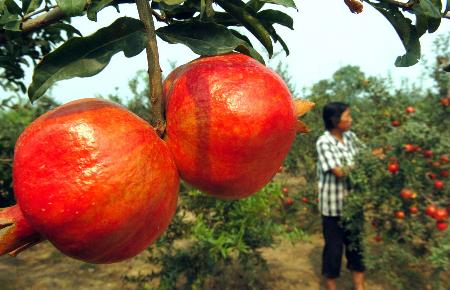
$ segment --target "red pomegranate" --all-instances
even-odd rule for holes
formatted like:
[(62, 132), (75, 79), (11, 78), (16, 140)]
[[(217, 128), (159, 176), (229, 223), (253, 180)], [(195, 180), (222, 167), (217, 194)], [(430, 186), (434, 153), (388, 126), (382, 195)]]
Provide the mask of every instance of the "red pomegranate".
[(13, 167), (14, 191), (19, 205), (0, 211), (0, 223), (9, 229), (0, 238), (0, 253), (16, 252), (46, 238), (64, 254), (91, 263), (108, 263), (120, 261), (138, 254), (163, 233), (169, 224), (176, 208), (179, 183), (179, 178), (175, 164), (165, 143), (158, 136), (149, 124), (124, 108), (108, 101), (93, 99), (82, 99), (59, 107), (39, 117), (24, 131), (16, 143)]
[(244, 198), (256, 192), (269, 182), (279, 169), (293, 142), (297, 131), (307, 132), (306, 126), (296, 119), (314, 107), (312, 103), (305, 101), (294, 102), (287, 86), (278, 75), (255, 60), (242, 54), (234, 53), (223, 55), (199, 58), (176, 69), (168, 76), (164, 83), (164, 93), (166, 97), (166, 114), (167, 120), (166, 141), (174, 157), (181, 176), (187, 182), (211, 195), (226, 199)]

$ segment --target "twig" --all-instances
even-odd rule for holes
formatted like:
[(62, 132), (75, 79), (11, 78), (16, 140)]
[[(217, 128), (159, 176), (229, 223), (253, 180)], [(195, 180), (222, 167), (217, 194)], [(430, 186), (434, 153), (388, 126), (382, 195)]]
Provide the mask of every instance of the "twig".
[(149, 85), (149, 97), (151, 105), (151, 111), (153, 119), (153, 125), (157, 133), (162, 137), (164, 133), (165, 129), (164, 108), (162, 84), (162, 76), (159, 61), (159, 56), (157, 44), (155, 28), (151, 12), (152, 10), (147, 0), (136, 0), (139, 16), (145, 27), (148, 37), (148, 41), (146, 49), (148, 65)]
[(0, 162), (9, 163), (13, 161), (11, 158), (2, 158), (4, 159), (0, 159)]

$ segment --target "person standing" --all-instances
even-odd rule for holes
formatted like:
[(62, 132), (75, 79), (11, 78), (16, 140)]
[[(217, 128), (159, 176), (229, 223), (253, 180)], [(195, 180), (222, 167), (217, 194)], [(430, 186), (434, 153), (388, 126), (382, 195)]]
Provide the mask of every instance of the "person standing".
[(352, 119), (349, 105), (341, 102), (331, 102), (323, 107), (323, 118), (326, 131), (317, 139), (316, 146), (318, 157), (318, 174), (319, 210), (322, 216), (323, 235), (325, 243), (322, 256), (322, 274), (325, 278), (326, 289), (331, 290), (336, 290), (336, 279), (340, 276), (342, 256), (344, 249), (347, 261), (347, 268), (351, 271), (355, 290), (364, 290), (364, 266), (359, 232), (354, 229), (350, 230), (346, 225), (349, 221), (345, 221), (342, 217), (343, 209), (345, 205), (345, 198), (350, 192), (350, 184), (347, 176), (353, 164), (353, 159), (362, 145), (356, 135), (351, 131)]

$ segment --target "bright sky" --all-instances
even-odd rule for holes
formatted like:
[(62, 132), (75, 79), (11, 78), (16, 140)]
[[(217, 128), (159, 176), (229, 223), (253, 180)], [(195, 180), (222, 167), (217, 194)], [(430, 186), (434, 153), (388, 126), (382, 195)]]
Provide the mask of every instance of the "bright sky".
[[(421, 66), (417, 65), (407, 68), (395, 68), (394, 63), (397, 56), (404, 54), (404, 48), (395, 31), (386, 19), (366, 3), (364, 12), (357, 15), (351, 14), (342, 0), (301, 0), (295, 1), (299, 11), (292, 9), (286, 10), (294, 20), (294, 31), (278, 25), (278, 32), (289, 46), (291, 53), (287, 58), (284, 54), (279, 58), (286, 62), (298, 88), (307, 87), (322, 79), (329, 78), (337, 69), (348, 64), (360, 66), (364, 72), (370, 75), (386, 76), (390, 72), (398, 84), (403, 78), (413, 81), (421, 78)], [(77, 78), (57, 83), (52, 90), (52, 95), (59, 101), (64, 102), (75, 99), (87, 97), (93, 97), (97, 94), (105, 95), (113, 92), (116, 86), (124, 97), (129, 95), (128, 82), (138, 70), (145, 70), (147, 66), (145, 51), (133, 58), (125, 58), (122, 53), (115, 55), (108, 66), (96, 76), (89, 78)], [(138, 17), (135, 5), (121, 5), (121, 14), (117, 13), (114, 8), (105, 9), (99, 13), (97, 23), (89, 21), (86, 16), (73, 19), (73, 25), (79, 29), (83, 35), (88, 35), (100, 28), (108, 25), (121, 16)], [(185, 46), (168, 44), (158, 39), (161, 66), (166, 76), (170, 70), (169, 61), (175, 61), (179, 64), (187, 62), (197, 57)], [(446, 34), (450, 32), (450, 20), (444, 20), (436, 33), (424, 35), (421, 39), (423, 54), (431, 54), (432, 42), (438, 34)], [(27, 84), (30, 84), (31, 72), (27, 75)]]

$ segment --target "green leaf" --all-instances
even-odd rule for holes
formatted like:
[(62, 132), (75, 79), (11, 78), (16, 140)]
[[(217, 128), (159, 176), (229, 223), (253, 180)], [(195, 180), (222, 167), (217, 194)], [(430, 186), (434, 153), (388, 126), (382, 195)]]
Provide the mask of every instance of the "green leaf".
[(251, 7), (255, 12), (257, 12), (264, 6), (265, 2), (263, 2), (260, 0), (249, 0), (251, 1), (247, 2), (247, 6)]
[(294, 1), (292, 0), (260, 0), (260, 1), (268, 3), (280, 5), (290, 8), (297, 8)]
[(131, 57), (140, 53), (146, 47), (147, 37), (142, 22), (133, 18), (123, 17), (118, 19), (108, 27), (103, 28), (91, 35), (86, 37), (75, 37), (70, 39), (56, 50), (45, 56), (41, 62), (35, 68), (32, 82), (28, 90), (28, 94), (31, 101), (34, 101), (44, 94), (47, 89), (57, 81), (78, 77), (90, 77), (102, 71), (107, 65), (114, 54), (123, 51), (126, 57)]
[(26, 0), (22, 2), (22, 11), (27, 14), (31, 12), (36, 10), (41, 4), (43, 0)]
[(271, 25), (275, 23), (285, 26), (293, 30), (293, 19), (288, 15), (282, 12), (281, 11), (268, 9), (260, 12), (257, 14), (259, 19), (262, 21)]
[(417, 32), (416, 28), (412, 25), (412, 21), (404, 16), (399, 10), (396, 6), (391, 5), (387, 4), (367, 2), (371, 5), (387, 18), (396, 31), (400, 38), (406, 50), (406, 54), (402, 56), (397, 57), (395, 64), (396, 66), (401, 67), (411, 66), (417, 63), (421, 55), (421, 51), (419, 39), (420, 36)]
[(165, 41), (171, 43), (180, 43), (186, 45), (195, 53), (201, 55), (210, 55), (223, 54), (231, 52), (234, 50), (242, 52), (264, 63), (263, 58), (244, 40), (236, 36), (228, 29), (225, 26), (214, 23), (200, 22), (196, 21), (194, 22), (190, 22), (176, 23), (157, 29), (156, 32), (159, 37)]
[(97, 21), (97, 13), (104, 8), (110, 4), (113, 0), (93, 0), (89, 6), (87, 10), (87, 16), (89, 20), (93, 21)]
[(56, 23), (51, 25), (47, 27), (47, 30), (51, 29), (62, 30), (66, 31), (67, 33), (72, 35), (75, 34), (82, 36), (81, 32), (70, 24), (59, 22), (61, 23)]
[(59, 7), (62, 11), (63, 13), (69, 16), (78, 16), (82, 15), (85, 8), (87, 4), (87, 0), (56, 0), (57, 3)]
[(15, 0), (5, 0), (5, 4), (7, 8), (10, 13), (18, 15), (22, 15), (22, 9), (13, 1)]
[(18, 19), (14, 21), (11, 21), (3, 25), (3, 29), (13, 31), (21, 31), (20, 27), (21, 21), (22, 20)]
[(413, 10), (416, 15), (421, 15), (426, 16), (432, 18), (441, 19), (441, 15), (440, 8), (437, 4), (433, 4), (432, 1), (428, 0), (421, 0), (415, 5), (413, 5)]
[(243, 2), (239, 0), (218, 0), (215, 2), (236, 19), (246, 28), (261, 42), (268, 52), (270, 58), (273, 54), (273, 48), (272, 43), (269, 32), (267, 30), (257, 17), (255, 11)]

